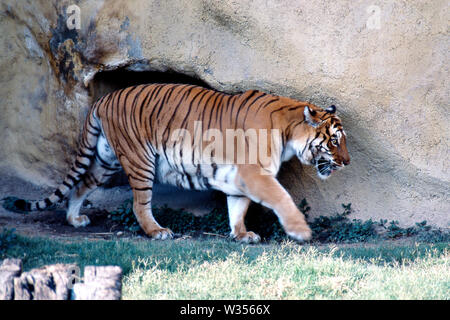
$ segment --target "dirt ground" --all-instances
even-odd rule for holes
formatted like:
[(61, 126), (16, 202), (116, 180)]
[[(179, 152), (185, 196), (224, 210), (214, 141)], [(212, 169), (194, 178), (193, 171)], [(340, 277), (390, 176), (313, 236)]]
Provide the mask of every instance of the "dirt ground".
[[(121, 230), (108, 217), (109, 212), (102, 208), (92, 206), (91, 208), (83, 207), (81, 212), (87, 215), (91, 222), (88, 226), (81, 228), (75, 228), (67, 223), (65, 215), (65, 209), (63, 204), (54, 210), (48, 211), (31, 212), (27, 214), (23, 214), (12, 212), (0, 207), (0, 230), (14, 228), (18, 234), (26, 236), (31, 236), (55, 238), (109, 238)], [(45, 190), (40, 191), (35, 191), (29, 188), (24, 188), (29, 191), (27, 199), (37, 199), (42, 195), (46, 195)], [(5, 192), (1, 189), (0, 200), (9, 195), (22, 196), (18, 193)]]

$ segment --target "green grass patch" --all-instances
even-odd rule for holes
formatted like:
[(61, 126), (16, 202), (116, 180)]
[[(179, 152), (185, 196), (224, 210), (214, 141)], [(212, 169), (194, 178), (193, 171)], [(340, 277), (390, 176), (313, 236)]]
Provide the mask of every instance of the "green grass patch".
[(0, 258), (3, 258), (6, 254), (6, 250), (7, 252), (8, 248), (15, 244), (17, 237), (15, 233), (15, 229), (10, 229), (4, 228), (2, 232), (0, 232)]
[(22, 258), (25, 270), (53, 263), (76, 263), (82, 268), (87, 265), (119, 265), (124, 269), (123, 299), (450, 299), (450, 280), (448, 243), (425, 244), (398, 244), (387, 242), (369, 246), (353, 245), (325, 245), (317, 247), (309, 245), (301, 246), (292, 241), (274, 242), (249, 246), (230, 241), (217, 239), (182, 239), (167, 241), (152, 241), (147, 239), (81, 240), (64, 241), (17, 236), (14, 243), (5, 249), (5, 256)]

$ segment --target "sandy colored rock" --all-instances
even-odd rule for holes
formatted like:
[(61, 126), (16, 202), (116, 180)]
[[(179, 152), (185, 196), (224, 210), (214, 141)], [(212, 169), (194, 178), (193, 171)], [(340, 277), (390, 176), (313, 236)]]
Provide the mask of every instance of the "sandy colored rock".
[(80, 29), (68, 30), (66, 8), (74, 1), (21, 1), (5, 0), (0, 3), (0, 135), (1, 168), (42, 186), (56, 186), (66, 172), (74, 153), (82, 121), (94, 95), (88, 88), (97, 72), (124, 68), (131, 71), (174, 71), (198, 78), (217, 90), (235, 92), (256, 89), (311, 102), (324, 107), (335, 104), (346, 128), (352, 162), (349, 168), (337, 173), (326, 181), (320, 181), (312, 168), (302, 167), (295, 160), (284, 166), (280, 175), (282, 181), (297, 201), (306, 197), (312, 208), (311, 215), (331, 214), (340, 209), (341, 203), (352, 203), (357, 218), (399, 220), (403, 225), (425, 220), (432, 224), (448, 228), (450, 211), (449, 136), (449, 36), (448, 31), (449, 9), (447, 1), (377, 1), (363, 1), (341, 0), (333, 2), (293, 1), (198, 1), (84, 1), (80, 3)]
[(0, 300), (14, 300), (14, 278), (19, 277), (22, 271), (22, 261), (19, 259), (13, 259), (7, 258), (9, 259), (4, 259), (0, 265)]
[(87, 266), (84, 270), (84, 282), (76, 283), (73, 288), (73, 296), (74, 300), (120, 300), (122, 287), (122, 269), (117, 266)]
[(70, 297), (70, 288), (74, 273), (77, 268), (75, 265), (59, 264), (55, 264), (31, 270), (23, 273), (18, 277), (14, 278), (14, 300), (68, 300)]

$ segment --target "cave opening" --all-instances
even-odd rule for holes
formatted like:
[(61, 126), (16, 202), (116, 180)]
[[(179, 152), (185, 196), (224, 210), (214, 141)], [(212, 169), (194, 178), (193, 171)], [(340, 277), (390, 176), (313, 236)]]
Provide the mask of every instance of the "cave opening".
[[(127, 87), (141, 84), (162, 83), (173, 83), (198, 85), (207, 88), (211, 88), (209, 85), (200, 79), (179, 73), (170, 71), (166, 72), (144, 71), (131, 71), (124, 68), (120, 68), (115, 70), (99, 72), (94, 77), (89, 86), (89, 92), (94, 101), (111, 92)], [(219, 191), (194, 191), (184, 190), (155, 182), (153, 190), (153, 197), (152, 202), (157, 206), (167, 205), (171, 208), (176, 209), (182, 208), (191, 211), (192, 213), (201, 215), (207, 213), (220, 203), (224, 203), (225, 198)], [(128, 180), (122, 169), (113, 176), (103, 187), (107, 189), (128, 186)], [(132, 196), (130, 191), (130, 198)]]
[(114, 91), (120, 89), (135, 85), (157, 83), (166, 83), (189, 84), (198, 85), (207, 88), (211, 88), (207, 83), (198, 78), (171, 71), (164, 72), (148, 71), (131, 71), (124, 68), (120, 68), (115, 70), (99, 72), (94, 77), (89, 86), (90, 94), (94, 101), (106, 94)]

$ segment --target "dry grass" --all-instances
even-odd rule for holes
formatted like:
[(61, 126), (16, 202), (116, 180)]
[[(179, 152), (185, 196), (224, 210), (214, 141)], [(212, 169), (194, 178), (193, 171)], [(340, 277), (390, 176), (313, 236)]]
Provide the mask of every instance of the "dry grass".
[(141, 261), (139, 267), (135, 267), (125, 280), (124, 295), (126, 299), (450, 299), (449, 251), (445, 250), (441, 255), (431, 249), (422, 257), (412, 260), (407, 259), (400, 262), (384, 262), (382, 257), (373, 258), (369, 261), (359, 258), (348, 258), (336, 248), (324, 253), (313, 247), (304, 248), (290, 242), (277, 248), (268, 248), (255, 257), (245, 249), (240, 252), (231, 252), (224, 260), (208, 261), (180, 264), (174, 273), (158, 267), (158, 262), (151, 258), (147, 258)]
[(424, 244), (389, 242), (372, 243), (366, 246), (361, 244), (324, 246), (300, 245), (290, 241), (286, 242), (247, 246), (221, 239), (178, 239), (174, 241), (153, 241), (145, 239), (86, 240), (74, 239), (65, 241), (45, 238), (31, 238), (19, 236), (13, 244), (6, 249), (4, 256), (22, 258), (25, 270), (55, 263), (76, 263), (82, 268), (87, 265), (119, 265), (124, 269), (123, 299), (450, 299), (450, 255), (448, 243)]

